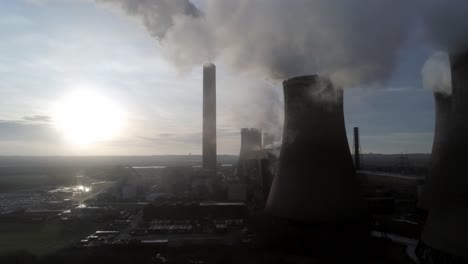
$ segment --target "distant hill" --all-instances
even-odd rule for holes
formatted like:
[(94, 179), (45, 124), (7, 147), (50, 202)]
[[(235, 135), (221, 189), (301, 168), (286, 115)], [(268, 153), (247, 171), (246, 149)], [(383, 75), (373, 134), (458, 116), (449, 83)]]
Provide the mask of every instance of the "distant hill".
[[(25, 168), (30, 167), (70, 167), (118, 166), (118, 165), (127, 166), (194, 166), (201, 165), (202, 159), (202, 155), (159, 155), (157, 156), (0, 156), (0, 168), (13, 167), (21, 167)], [(431, 154), (370, 154), (361, 154), (362, 165), (365, 167), (390, 167), (399, 166), (405, 163), (410, 166), (417, 167), (428, 167)], [(238, 155), (218, 155), (218, 163), (225, 164), (237, 164)]]
[[(84, 167), (117, 166), (121, 165), (124, 166), (192, 166), (201, 165), (202, 161), (202, 155), (159, 155), (157, 156), (0, 156), (0, 168), (9, 168), (14, 167), (18, 168), (39, 167)], [(223, 163), (233, 164), (237, 162), (237, 155), (218, 155), (218, 163), (225, 164)]]
[(430, 161), (430, 154), (361, 154), (361, 165), (362, 169), (366, 170), (381, 171), (393, 172), (403, 174), (427, 175), (427, 173)]

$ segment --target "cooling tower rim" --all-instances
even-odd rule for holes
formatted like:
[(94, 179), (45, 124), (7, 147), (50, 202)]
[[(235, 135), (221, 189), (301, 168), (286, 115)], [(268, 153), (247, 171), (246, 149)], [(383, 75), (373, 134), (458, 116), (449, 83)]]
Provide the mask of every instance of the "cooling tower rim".
[(255, 128), (241, 128), (241, 132), (261, 132), (261, 129)]
[(203, 66), (203, 68), (206, 68), (204, 69), (209, 68), (216, 68), (215, 64), (211, 62), (207, 62), (209, 63), (205, 63)]
[(329, 84), (330, 86), (334, 86), (333, 85), (329, 78), (316, 74), (312, 74), (314, 75), (310, 75), (298, 76), (287, 79), (283, 81), (283, 85), (284, 87), (289, 86), (293, 86), (303, 84), (312, 84), (317, 82), (318, 81), (325, 82)]
[(315, 82), (319, 77), (319, 75), (315, 74), (311, 75), (307, 75), (299, 76), (292, 77), (283, 81), (283, 85), (288, 85), (292, 83), (301, 82)]
[(453, 95), (449, 94), (443, 92), (435, 91), (433, 92), (434, 96), (434, 97), (444, 99), (450, 99), (453, 97), (451, 96)]
[(468, 60), (468, 47), (465, 47), (465, 48), (450, 52), (449, 55), (450, 64), (452, 65), (460, 63)]

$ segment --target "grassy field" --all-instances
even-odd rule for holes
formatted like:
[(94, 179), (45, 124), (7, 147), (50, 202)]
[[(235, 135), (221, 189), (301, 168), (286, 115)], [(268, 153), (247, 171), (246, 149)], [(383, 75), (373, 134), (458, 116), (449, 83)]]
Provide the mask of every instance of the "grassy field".
[(42, 224), (31, 224), (9, 223), (4, 223), (0, 224), (0, 254), (2, 253), (21, 249), (26, 250), (36, 255), (43, 255), (48, 254), (76, 242), (97, 230), (99, 230), (101, 226), (95, 223), (62, 223), (58, 220)]

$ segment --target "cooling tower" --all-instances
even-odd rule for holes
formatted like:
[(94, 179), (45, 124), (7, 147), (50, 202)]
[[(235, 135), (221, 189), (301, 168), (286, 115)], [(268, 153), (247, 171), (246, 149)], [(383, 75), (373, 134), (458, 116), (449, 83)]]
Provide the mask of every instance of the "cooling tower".
[(262, 148), (262, 134), (260, 130), (253, 128), (242, 128), (241, 131), (241, 146), (237, 170), (237, 178), (243, 182), (254, 179), (259, 180), (260, 178), (260, 165), (259, 161)]
[(258, 153), (262, 148), (262, 134), (260, 130), (259, 129), (251, 128), (245, 128), (241, 129), (241, 148), (240, 153), (239, 160), (256, 158), (257, 155), (258, 157)]
[(440, 93), (434, 93), (435, 111), (435, 126), (429, 174), (426, 178), (422, 194), (420, 198), (418, 206), (427, 211), (430, 209), (431, 204), (438, 203), (435, 199), (437, 190), (437, 181), (443, 178), (445, 173), (444, 164), (444, 158), (448, 155), (450, 120), (452, 108), (451, 97), (452, 96)]
[(443, 173), (434, 176), (434, 181), (436, 187), (433, 193), (431, 188), (431, 193), (432, 197), (428, 215), (422, 236), (422, 241), (426, 244), (434, 251), (442, 252), (454, 256), (468, 258), (468, 229), (466, 225), (468, 222), (468, 157), (467, 153), (468, 145), (468, 52), (450, 56), (452, 76), (452, 111), (451, 115), (447, 150), (440, 160), (440, 171)]
[(217, 160), (216, 139), (216, 69), (214, 64), (210, 63), (204, 66), (203, 71), (203, 133), (202, 166), (205, 171), (212, 176), (216, 175)]
[(283, 135), (283, 140), (276, 173), (267, 202), (266, 211), (276, 217), (298, 221), (311, 221), (329, 223), (355, 221), (363, 215), (365, 206), (360, 191), (360, 185), (354, 169), (345, 130), (343, 108), (343, 94), (341, 90), (334, 89), (330, 81), (314, 75), (292, 78), (283, 82), (285, 107), (285, 119)]

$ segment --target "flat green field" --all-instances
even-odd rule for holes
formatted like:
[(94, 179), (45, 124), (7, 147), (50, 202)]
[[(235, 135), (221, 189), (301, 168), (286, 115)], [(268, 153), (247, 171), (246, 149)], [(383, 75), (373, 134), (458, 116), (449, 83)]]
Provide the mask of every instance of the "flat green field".
[(0, 254), (5, 252), (17, 250), (21, 249), (26, 250), (36, 255), (44, 255), (53, 252), (78, 241), (95, 231), (100, 229), (101, 225), (94, 223), (63, 223), (58, 220), (40, 224), (5, 223), (0, 223)]

